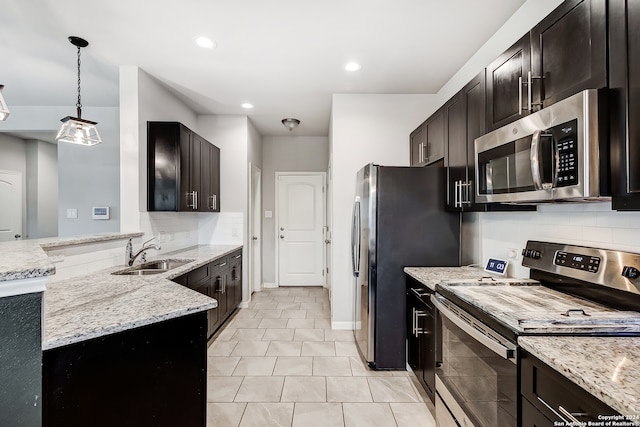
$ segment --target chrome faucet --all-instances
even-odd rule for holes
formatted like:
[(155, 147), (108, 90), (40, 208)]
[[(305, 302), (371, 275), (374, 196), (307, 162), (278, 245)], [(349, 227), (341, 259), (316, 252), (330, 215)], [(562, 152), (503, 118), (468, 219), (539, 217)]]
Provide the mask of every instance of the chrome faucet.
[(137, 252), (133, 255), (133, 250), (132, 239), (130, 238), (126, 246), (126, 262), (128, 266), (132, 266), (137, 257), (141, 255), (142, 262), (146, 262), (146, 251), (149, 249), (161, 250), (160, 246), (156, 244), (152, 244), (148, 245), (148, 243), (156, 239), (156, 237), (154, 237), (143, 243), (142, 248)]

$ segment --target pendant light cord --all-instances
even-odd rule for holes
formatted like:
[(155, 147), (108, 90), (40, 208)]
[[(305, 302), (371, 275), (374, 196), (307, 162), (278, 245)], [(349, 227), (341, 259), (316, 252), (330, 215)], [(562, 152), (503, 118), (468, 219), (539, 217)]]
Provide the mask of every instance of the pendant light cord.
[(78, 119), (79, 118), (81, 118), (81, 110), (82, 106), (81, 101), (81, 79), (80, 75), (81, 59), (81, 48), (82, 47), (78, 46), (77, 55), (77, 59), (78, 77), (77, 81), (78, 85), (78, 90), (77, 88), (78, 95), (77, 104), (76, 103)]

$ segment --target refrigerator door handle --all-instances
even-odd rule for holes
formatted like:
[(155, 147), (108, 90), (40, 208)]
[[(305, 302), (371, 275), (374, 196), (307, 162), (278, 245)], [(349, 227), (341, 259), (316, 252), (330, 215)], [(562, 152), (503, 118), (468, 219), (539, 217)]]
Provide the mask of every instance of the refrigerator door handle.
[[(359, 264), (359, 235), (360, 233), (359, 226), (360, 203), (357, 199), (354, 204), (352, 218), (351, 241), (352, 268), (354, 277), (358, 277), (359, 275), (358, 267), (356, 266), (356, 262)], [(358, 245), (357, 256), (358, 260), (356, 261), (356, 249), (356, 245)], [(356, 232), (358, 234), (357, 241), (356, 238)], [(358, 227), (357, 232), (356, 230), (356, 226)]]

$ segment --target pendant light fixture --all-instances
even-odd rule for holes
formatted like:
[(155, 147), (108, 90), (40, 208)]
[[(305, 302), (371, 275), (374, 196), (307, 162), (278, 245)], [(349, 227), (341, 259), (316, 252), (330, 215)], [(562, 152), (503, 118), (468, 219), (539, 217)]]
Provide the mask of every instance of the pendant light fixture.
[(10, 114), (10, 112), (6, 103), (2, 95), (2, 91), (4, 87), (4, 85), (0, 85), (0, 121), (5, 121), (8, 117)]
[(82, 119), (81, 114), (81, 91), (80, 82), (81, 48), (88, 46), (88, 42), (82, 38), (71, 36), (67, 39), (77, 48), (77, 66), (78, 74), (77, 105), (77, 117), (68, 116), (62, 119), (63, 124), (56, 137), (56, 141), (66, 142), (88, 146), (96, 145), (102, 142), (96, 126), (97, 122)]

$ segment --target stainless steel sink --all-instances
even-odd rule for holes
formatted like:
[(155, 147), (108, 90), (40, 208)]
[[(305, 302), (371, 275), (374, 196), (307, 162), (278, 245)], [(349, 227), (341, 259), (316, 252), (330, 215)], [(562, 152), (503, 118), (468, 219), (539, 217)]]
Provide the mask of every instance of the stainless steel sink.
[(110, 274), (117, 275), (146, 275), (159, 274), (173, 269), (194, 261), (193, 259), (165, 259), (163, 260), (158, 260), (147, 262), (143, 264), (123, 270), (116, 271)]

